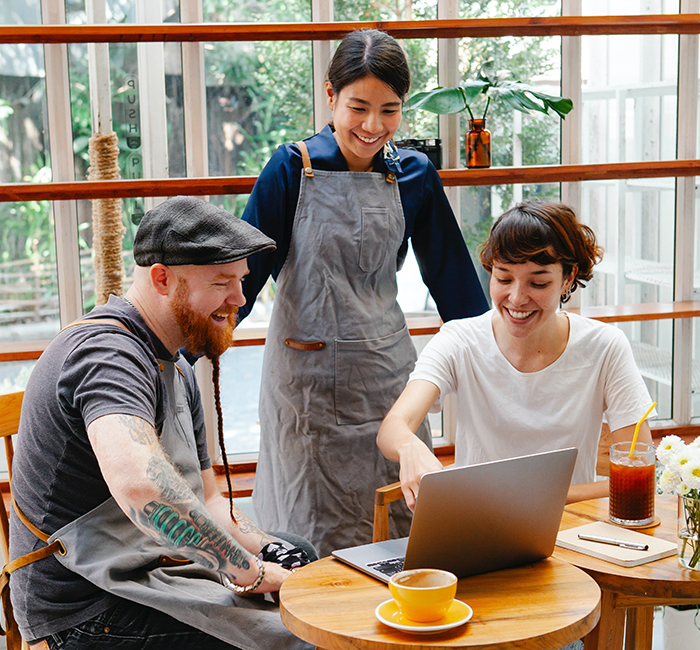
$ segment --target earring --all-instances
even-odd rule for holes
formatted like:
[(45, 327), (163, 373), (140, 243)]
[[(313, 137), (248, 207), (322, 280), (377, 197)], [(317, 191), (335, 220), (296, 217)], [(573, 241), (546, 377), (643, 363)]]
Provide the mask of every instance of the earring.
[(573, 288), (573, 284), (572, 284), (565, 293), (560, 296), (560, 301), (563, 303), (569, 300), (571, 296)]

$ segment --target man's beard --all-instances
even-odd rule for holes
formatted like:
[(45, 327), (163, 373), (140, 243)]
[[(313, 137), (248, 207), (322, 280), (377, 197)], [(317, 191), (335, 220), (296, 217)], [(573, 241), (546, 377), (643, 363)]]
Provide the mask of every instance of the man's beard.
[(226, 326), (217, 326), (211, 319), (211, 315), (203, 316), (193, 310), (189, 303), (187, 282), (181, 276), (171, 305), (177, 322), (185, 339), (185, 346), (189, 352), (195, 355), (203, 355), (212, 360), (217, 358), (231, 346), (233, 341), (233, 333), (237, 319), (237, 307), (229, 306), (219, 308), (216, 313), (221, 314), (229, 311)]

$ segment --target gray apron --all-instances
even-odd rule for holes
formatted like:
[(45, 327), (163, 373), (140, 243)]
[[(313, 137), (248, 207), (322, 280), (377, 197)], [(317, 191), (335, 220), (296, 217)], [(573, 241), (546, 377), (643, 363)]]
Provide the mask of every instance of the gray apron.
[[(60, 538), (67, 552), (64, 556), (54, 555), (63, 565), (111, 594), (151, 607), (244, 650), (308, 649), (312, 647), (292, 635), (282, 624), (277, 606), (258, 598), (241, 598), (221, 585), (219, 574), (194, 563), (181, 566), (160, 566), (165, 548), (139, 530), (126, 516), (112, 497), (98, 507), (62, 528), (50, 537), (49, 543)], [(200, 500), (204, 503), (204, 494), (190, 410), (183, 380), (175, 363), (160, 360), (168, 397), (166, 416), (160, 441), (172, 462)]]
[[(275, 302), (265, 348), (260, 403), (261, 442), (253, 498), (256, 514), (263, 529), (293, 532), (309, 539), (324, 557), (335, 549), (372, 541), (374, 489), (398, 480), (398, 464), (385, 460), (375, 443), (379, 425), (404, 388), (417, 356), (396, 298), (397, 253), (403, 240), (405, 224), (398, 187), (393, 174), (312, 170), (305, 144), (300, 142), (304, 168), (288, 256), (278, 277)], [(392, 538), (409, 534), (410, 514), (403, 502), (394, 504), (389, 528)], [(418, 436), (430, 446), (430, 433), (426, 422), (419, 427)]]

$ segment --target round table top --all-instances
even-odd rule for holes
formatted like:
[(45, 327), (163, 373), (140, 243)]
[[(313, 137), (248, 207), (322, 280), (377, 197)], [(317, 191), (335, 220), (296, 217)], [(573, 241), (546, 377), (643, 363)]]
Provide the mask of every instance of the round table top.
[[(634, 567), (624, 567), (561, 547), (555, 547), (554, 557), (578, 566), (593, 576), (603, 588), (631, 596), (638, 596), (663, 599), (670, 604), (675, 600), (694, 599), (700, 603), (700, 571), (689, 570), (680, 566), (675, 555)], [(597, 521), (607, 521), (609, 502), (609, 498), (601, 498), (567, 505), (564, 511), (560, 528), (564, 530)], [(677, 538), (678, 506), (678, 498), (673, 495), (657, 495), (655, 503), (655, 513), (661, 518), (661, 524), (655, 528), (643, 529), (639, 532), (675, 542)]]
[(594, 580), (584, 572), (564, 562), (551, 558), (537, 563), (466, 578), (459, 581), (457, 598), (473, 607), (473, 617), (468, 623), (451, 630), (434, 634), (405, 633), (386, 626), (374, 617), (375, 607), (391, 597), (386, 585), (332, 558), (324, 558), (305, 567), (286, 579), (280, 592), (280, 609), (283, 622), (297, 636), (319, 647), (335, 650), (365, 648), (377, 650), (417, 650), (421, 648), (518, 648), (524, 650), (555, 650), (585, 636), (597, 623), (600, 613), (600, 591)]

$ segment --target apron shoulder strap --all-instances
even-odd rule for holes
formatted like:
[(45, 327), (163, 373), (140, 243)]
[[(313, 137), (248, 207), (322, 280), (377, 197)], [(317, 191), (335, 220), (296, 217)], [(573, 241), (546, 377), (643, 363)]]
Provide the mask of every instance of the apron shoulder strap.
[(61, 331), (63, 331), (71, 327), (79, 325), (88, 324), (107, 324), (114, 325), (120, 327), (128, 332), (130, 332), (129, 328), (121, 322), (115, 319), (81, 319), (72, 322), (64, 327)]
[(301, 153), (304, 173), (306, 177), (312, 178), (314, 176), (309, 154), (308, 149), (304, 141), (298, 141), (295, 143), (299, 148)]

